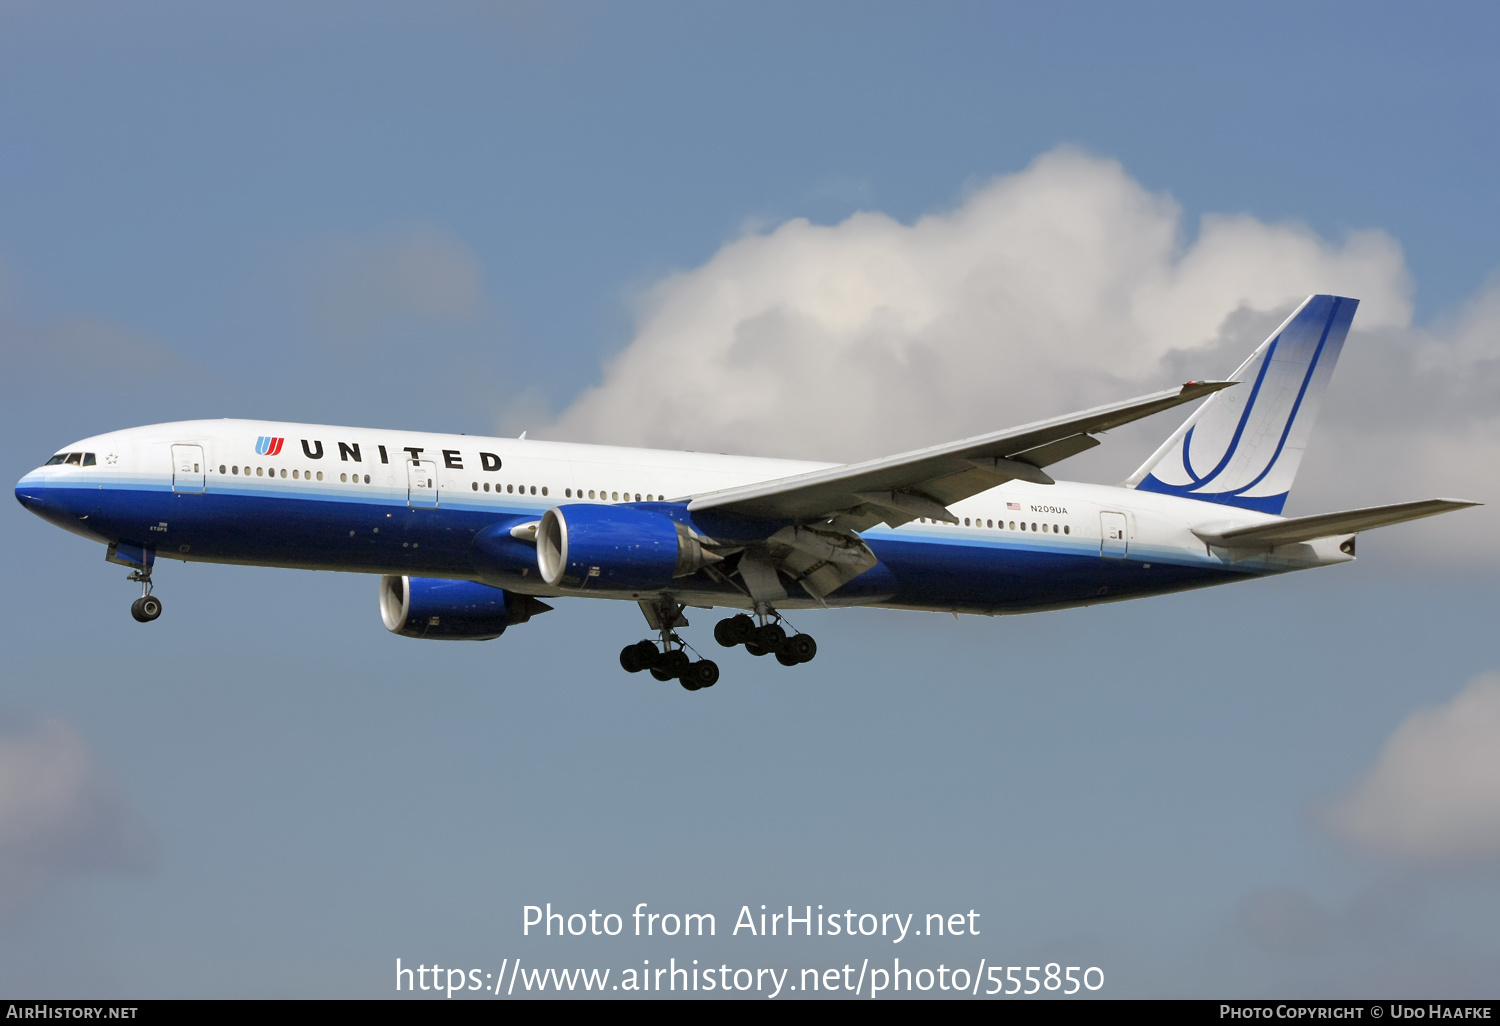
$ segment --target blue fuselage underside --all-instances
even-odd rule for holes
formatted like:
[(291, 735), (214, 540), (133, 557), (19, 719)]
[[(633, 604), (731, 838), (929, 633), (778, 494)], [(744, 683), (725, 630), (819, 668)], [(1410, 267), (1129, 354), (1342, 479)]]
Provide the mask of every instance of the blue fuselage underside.
[[(143, 546), (166, 558), (310, 569), (472, 579), (544, 595), (533, 569), (527, 577), (513, 567), (498, 567), (474, 546), (475, 534), (500, 522), (536, 519), (545, 506), (414, 509), (404, 503), (228, 494), (179, 494), (164, 488), (53, 488), (31, 505), (34, 511), (73, 532), (102, 541)], [(973, 613), (1008, 613), (1091, 604), (1241, 580), (1255, 574), (1229, 567), (1150, 558), (1102, 559), (1097, 548), (1037, 536), (941, 537), (937, 531), (909, 536), (878, 530), (865, 537), (881, 563), (829, 597), (831, 604), (866, 604)], [(682, 584), (696, 592), (721, 592), (731, 600), (737, 593), (701, 574)]]

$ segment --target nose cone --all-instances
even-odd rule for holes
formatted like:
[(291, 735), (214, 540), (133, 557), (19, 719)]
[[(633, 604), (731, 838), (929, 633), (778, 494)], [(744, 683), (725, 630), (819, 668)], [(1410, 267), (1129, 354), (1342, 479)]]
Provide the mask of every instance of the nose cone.
[(33, 472), (20, 480), (15, 487), (15, 494), (18, 501), (27, 508), (36, 511), (46, 503), (46, 483), (39, 473)]
[(64, 524), (70, 519), (68, 510), (64, 507), (56, 490), (50, 489), (43, 472), (35, 471), (20, 479), (15, 488), (16, 498), (25, 508), (44, 519), (57, 524)]

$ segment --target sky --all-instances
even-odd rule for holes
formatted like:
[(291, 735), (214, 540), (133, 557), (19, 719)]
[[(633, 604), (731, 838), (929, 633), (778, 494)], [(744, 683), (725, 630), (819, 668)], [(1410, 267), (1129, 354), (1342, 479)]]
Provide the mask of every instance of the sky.
[[(820, 640), (818, 661), (792, 670), (730, 655), (719, 686), (696, 694), (619, 673), (615, 654), (646, 631), (635, 607), (574, 601), (486, 643), (427, 644), (384, 632), (371, 578), (167, 563), (155, 575), (167, 613), (147, 627), (130, 620), (123, 570), (14, 505), (2, 514), (16, 573), (0, 607), (0, 993), (43, 997), (394, 996), (395, 965), (637, 967), (671, 960), (780, 968), (1061, 963), (1100, 967), (1106, 996), (1496, 996), (1500, 953), (1500, 665), (1492, 630), (1500, 584), (1500, 258), (1495, 11), (1483, 5), (538, 4), (0, 3), (0, 420), (11, 481), (74, 439), (120, 427), (198, 417), (240, 417), (555, 438), (832, 460), (887, 454), (1229, 372), (1307, 293), (1333, 290), (1362, 302), (1287, 512), (1301, 514), (1443, 494), (1491, 505), (1363, 536), (1355, 565), (1124, 605), (996, 619), (852, 609), (793, 617)], [(885, 913), (979, 913), (980, 935), (906, 940), (730, 936), (742, 905)], [(713, 939), (523, 936), (524, 906), (714, 913)], [(1076, 480), (1121, 481), (1178, 423), (1170, 413), (1123, 430), (1055, 470)], [(688, 640), (706, 644), (715, 614), (694, 611)]]

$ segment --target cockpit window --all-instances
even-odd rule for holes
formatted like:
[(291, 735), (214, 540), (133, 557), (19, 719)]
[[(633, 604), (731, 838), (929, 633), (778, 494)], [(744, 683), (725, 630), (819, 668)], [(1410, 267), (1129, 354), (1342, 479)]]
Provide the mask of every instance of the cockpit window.
[(67, 465), (80, 465), (83, 453), (68, 453), (65, 462)]
[(49, 466), (62, 464), (69, 455), (65, 453), (59, 453), (48, 460), (44, 465)]
[(96, 466), (96, 453), (83, 453), (82, 466)]

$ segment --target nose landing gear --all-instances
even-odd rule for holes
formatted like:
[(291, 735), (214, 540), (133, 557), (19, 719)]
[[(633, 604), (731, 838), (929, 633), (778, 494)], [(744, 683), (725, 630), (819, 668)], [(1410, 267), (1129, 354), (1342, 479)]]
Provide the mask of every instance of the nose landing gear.
[(161, 615), (163, 607), (161, 600), (152, 594), (151, 571), (149, 567), (144, 570), (138, 570), (131, 573), (126, 580), (142, 583), (142, 595), (131, 604), (131, 616), (138, 622), (147, 623), (155, 620)]

